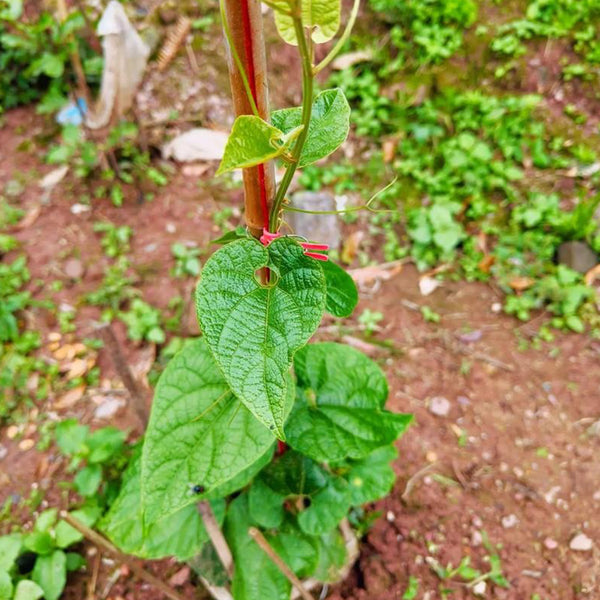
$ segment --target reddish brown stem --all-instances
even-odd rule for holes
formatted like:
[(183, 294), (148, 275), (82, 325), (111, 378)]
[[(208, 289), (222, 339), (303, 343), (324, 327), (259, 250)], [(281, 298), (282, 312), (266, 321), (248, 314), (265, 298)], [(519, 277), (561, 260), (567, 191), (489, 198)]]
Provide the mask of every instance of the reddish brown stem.
[[(266, 59), (262, 23), (261, 6), (259, 0), (224, 0), (225, 13), (232, 44), (243, 66), (259, 116), (265, 120), (269, 121), (268, 87), (266, 69)], [(270, 163), (243, 170), (245, 198), (246, 222), (252, 235), (259, 238), (263, 228), (268, 228), (270, 204), (275, 192), (275, 179), (274, 166)], [(253, 108), (245, 87), (243, 79), (234, 61), (230, 51), (228, 61), (233, 100), (236, 116), (253, 114)]]

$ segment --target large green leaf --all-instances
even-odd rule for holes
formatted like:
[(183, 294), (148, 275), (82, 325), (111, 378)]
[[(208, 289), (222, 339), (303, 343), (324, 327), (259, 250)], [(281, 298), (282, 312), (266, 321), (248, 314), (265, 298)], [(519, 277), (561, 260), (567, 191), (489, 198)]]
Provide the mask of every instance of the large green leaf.
[(294, 572), (301, 578), (310, 577), (315, 571), (318, 565), (319, 559), (319, 545), (318, 541), (314, 536), (308, 535), (300, 529), (295, 518), (288, 516), (283, 524), (275, 534), (267, 535), (268, 540), (275, 551)]
[[(160, 379), (156, 391), (142, 454), (142, 501), (146, 520), (149, 524), (173, 514), (231, 480), (254, 463), (269, 451), (275, 438), (232, 394), (209, 351), (205, 340), (201, 338), (189, 344), (171, 360)], [(291, 398), (282, 399), (282, 411), (285, 416), (291, 405)], [(195, 486), (199, 486), (197, 495), (193, 490)]]
[(343, 476), (349, 483), (353, 505), (358, 506), (375, 501), (387, 495), (391, 490), (396, 479), (395, 473), (390, 464), (396, 459), (398, 454), (396, 448), (392, 446), (387, 446), (378, 449), (368, 456), (358, 461), (349, 461), (346, 468), (348, 469)]
[[(325, 309), (326, 289), (323, 271), (318, 261), (307, 257), (299, 244), (290, 238), (280, 238), (272, 242), (267, 249), (255, 240), (241, 240), (230, 243), (213, 254), (204, 267), (196, 296), (199, 321), (211, 351), (232, 391), (256, 417), (282, 438), (285, 418), (285, 400), (289, 392), (290, 381), (288, 376), (294, 353), (306, 343), (318, 327)], [(257, 279), (256, 272), (267, 265), (271, 270), (271, 283), (262, 286)]]
[[(312, 30), (312, 38), (317, 43), (325, 43), (335, 36), (340, 26), (341, 6), (341, 0), (300, 0), (302, 7), (302, 22), (303, 26)], [(287, 14), (290, 10), (290, 2), (286, 0), (276, 0), (270, 4), (279, 9), (275, 11), (275, 19), (278, 31), (282, 38), (288, 43), (297, 45), (297, 40), (292, 18)]]
[(361, 459), (376, 449), (394, 442), (404, 431), (413, 417), (382, 410), (387, 393), (387, 386), (384, 375), (376, 364), (355, 349), (335, 343), (324, 343), (309, 345), (297, 354), (295, 364), (298, 386), (302, 389), (286, 427), (286, 436), (291, 447), (317, 461), (335, 462), (348, 458)]
[(38, 584), (43, 591), (45, 600), (57, 600), (61, 595), (66, 583), (66, 554), (61, 550), (56, 550), (51, 554), (37, 557), (32, 574), (33, 581)]
[(351, 315), (355, 308), (358, 302), (358, 291), (352, 277), (341, 267), (330, 260), (321, 263), (324, 272), (327, 288), (327, 301), (326, 308), (329, 313), (337, 317), (347, 317)]
[[(349, 131), (350, 107), (342, 90), (338, 88), (324, 91), (317, 96), (313, 104), (309, 130), (299, 162), (301, 168), (313, 163), (333, 153), (346, 139)], [(302, 109), (298, 107), (275, 111), (272, 115), (272, 123), (285, 134), (294, 130), (302, 123)]]
[(283, 154), (298, 134), (300, 130), (290, 131), (285, 133), (256, 116), (248, 115), (243, 115), (238, 117), (234, 123), (232, 131), (226, 145), (222, 161), (217, 172), (217, 175), (241, 168), (256, 166)]
[[(140, 479), (141, 473), (141, 461), (139, 456), (135, 456), (124, 474), (122, 485), (119, 495), (99, 525), (99, 529), (117, 546), (124, 552), (148, 559), (156, 559), (172, 556), (183, 562), (198, 554), (208, 537), (199, 514), (195, 505), (189, 505), (178, 511), (146, 525), (146, 532), (143, 528)], [(212, 507), (219, 523), (223, 521), (225, 504), (223, 500), (212, 502)]]
[(232, 590), (235, 600), (289, 600), (290, 596), (291, 586), (287, 579), (278, 569), (267, 555), (248, 534), (249, 528), (254, 524), (250, 517), (247, 494), (243, 494), (234, 500), (229, 506), (224, 529), (226, 537), (234, 558), (235, 570), (232, 585)]
[(23, 544), (23, 536), (19, 533), (15, 533), (0, 537), (0, 571), (8, 571), (12, 567), (14, 562), (19, 555)]

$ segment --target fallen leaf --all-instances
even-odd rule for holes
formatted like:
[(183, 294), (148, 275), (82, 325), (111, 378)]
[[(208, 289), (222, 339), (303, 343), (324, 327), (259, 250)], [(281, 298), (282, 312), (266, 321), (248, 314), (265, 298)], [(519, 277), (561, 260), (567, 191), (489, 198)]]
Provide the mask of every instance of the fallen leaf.
[(515, 277), (509, 281), (509, 286), (514, 290), (518, 292), (523, 291), (530, 288), (535, 284), (535, 280), (531, 278), (527, 277)]
[(80, 385), (70, 390), (53, 403), (53, 407), (58, 410), (62, 410), (70, 408), (73, 406), (82, 398), (85, 391), (85, 385)]
[(485, 273), (489, 273), (491, 269), (491, 268), (495, 262), (495, 257), (492, 255), (485, 255), (481, 260), (478, 265), (478, 267), (481, 271)]
[(50, 190), (56, 186), (66, 175), (69, 169), (69, 165), (64, 165), (53, 170), (46, 174), (39, 183), (40, 187), (45, 190)]
[(66, 377), (69, 381), (70, 380), (83, 376), (90, 368), (88, 361), (84, 359), (77, 359), (64, 366), (63, 371), (66, 370), (68, 371)]
[(19, 449), (24, 452), (29, 450), (33, 448), (35, 444), (35, 440), (28, 438), (30, 439), (25, 439), (20, 442), (19, 445)]
[(379, 265), (375, 265), (348, 271), (358, 286), (364, 286), (378, 280), (383, 281), (389, 280), (401, 272), (403, 268), (403, 262), (394, 262)]
[(36, 205), (28, 211), (24, 218), (16, 225), (16, 229), (20, 230), (28, 228), (33, 225), (40, 215), (41, 211), (41, 205)]

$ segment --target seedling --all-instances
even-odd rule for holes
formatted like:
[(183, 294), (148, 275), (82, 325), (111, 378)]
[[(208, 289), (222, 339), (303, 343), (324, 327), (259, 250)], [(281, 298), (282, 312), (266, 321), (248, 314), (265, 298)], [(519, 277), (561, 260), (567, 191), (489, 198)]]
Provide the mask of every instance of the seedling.
[[(262, 79), (260, 13), (258, 5), (225, 0), (221, 10), (231, 52), (234, 99), (238, 112), (218, 173), (244, 168), (247, 230), (234, 230), (218, 240), (222, 245), (205, 263), (196, 292), (197, 313), (203, 336), (186, 344), (167, 365), (158, 382), (144, 444), (126, 471), (120, 494), (99, 528), (125, 551), (147, 558), (170, 556), (187, 559), (198, 554), (209, 537), (219, 539), (218, 524), (223, 526), (224, 539), (217, 546), (229, 545), (234, 561), (231, 591), (235, 600), (289, 597), (298, 577), (325, 582), (338, 580), (348, 561), (347, 545), (352, 540), (347, 521), (351, 509), (387, 495), (396, 479), (390, 464), (397, 456), (394, 444), (412, 418), (384, 410), (388, 389), (384, 374), (374, 362), (353, 348), (330, 342), (309, 344), (325, 312), (341, 318), (351, 315), (359, 298), (352, 278), (328, 258), (327, 245), (280, 233), (289, 187), (297, 168), (308, 166), (331, 154), (345, 141), (349, 128), (350, 107), (340, 89), (326, 90), (315, 96), (314, 77), (343, 46), (359, 9), (356, 1), (345, 32), (320, 64), (313, 64), (314, 46), (332, 39), (341, 25), (339, 1), (269, 0), (281, 38), (298, 47), (302, 69), (303, 106), (267, 113)], [(280, 184), (274, 185), (273, 164), (277, 159), (285, 169)]]

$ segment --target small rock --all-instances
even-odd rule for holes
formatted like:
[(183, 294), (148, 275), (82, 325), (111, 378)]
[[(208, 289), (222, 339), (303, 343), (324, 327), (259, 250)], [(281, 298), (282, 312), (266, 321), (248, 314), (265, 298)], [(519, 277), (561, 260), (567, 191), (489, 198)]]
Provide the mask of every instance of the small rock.
[[(312, 241), (328, 244), (331, 249), (337, 250), (341, 242), (340, 220), (337, 215), (318, 215), (289, 212), (286, 216), (286, 220), (296, 234), (303, 236)], [(300, 209), (318, 211), (327, 211), (336, 210), (335, 198), (330, 194), (323, 192), (300, 192), (293, 195), (291, 205)]]
[(7, 428), (6, 432), (9, 439), (14, 439), (19, 433), (19, 427), (15, 425), (12, 425)]
[(175, 224), (171, 223), (167, 223), (165, 227), (166, 232), (170, 234), (172, 234), (176, 233), (176, 228)]
[(549, 550), (553, 550), (557, 548), (559, 543), (555, 540), (551, 538), (547, 537), (544, 541), (544, 546)]
[(460, 335), (460, 341), (467, 343), (473, 343), (478, 341), (482, 338), (483, 334), (481, 330), (475, 330), (470, 332)]
[(92, 208), (88, 205), (83, 204), (79, 203), (76, 203), (71, 206), (70, 210), (72, 214), (77, 215), (81, 214), (85, 212), (89, 212)]
[(439, 396), (431, 398), (429, 405), (429, 411), (436, 416), (443, 417), (447, 417), (450, 411), (451, 405), (450, 401), (444, 397)]
[(558, 251), (558, 262), (582, 274), (586, 273), (598, 263), (598, 258), (595, 252), (589, 247), (587, 243), (580, 241), (570, 241), (560, 244)]
[(115, 416), (120, 409), (126, 404), (122, 399), (115, 398), (113, 397), (109, 397), (101, 403), (94, 411), (94, 419), (99, 420), (108, 420)]
[(590, 551), (593, 546), (593, 542), (586, 534), (580, 533), (571, 539), (569, 546), (571, 550), (576, 551)]
[(4, 445), (0, 444), (0, 460), (2, 460), (7, 456), (8, 452), (8, 450)]
[(174, 138), (163, 147), (162, 154), (164, 159), (172, 158), (179, 162), (189, 162), (213, 160), (220, 160), (223, 156), (228, 137), (227, 133), (212, 130), (204, 128), (195, 128), (184, 133)]
[(83, 264), (80, 259), (74, 258), (69, 258), (64, 265), (64, 271), (66, 276), (71, 279), (75, 280), (80, 279), (83, 275), (85, 270)]
[(483, 543), (483, 537), (480, 531), (476, 530), (472, 532), (471, 541), (471, 545), (475, 547), (481, 546)]
[(502, 305), (500, 302), (496, 302), (492, 304), (491, 309), (493, 313), (500, 313), (502, 310)]
[(472, 590), (475, 595), (480, 596), (485, 596), (486, 590), (486, 583), (485, 581), (481, 581), (479, 582), (473, 586)]
[(395, 518), (395, 514), (391, 511), (388, 511), (386, 515), (386, 518), (388, 522), (394, 522), (396, 517)]
[(426, 275), (419, 278), (419, 289), (422, 296), (427, 296), (431, 294), (441, 285), (440, 281), (432, 277)]
[(503, 528), (508, 529), (513, 527), (517, 525), (519, 521), (516, 515), (512, 514), (502, 518), (502, 524)]
[(173, 587), (179, 587), (185, 585), (189, 581), (190, 575), (190, 566), (185, 566), (174, 574), (169, 580), (169, 584)]

